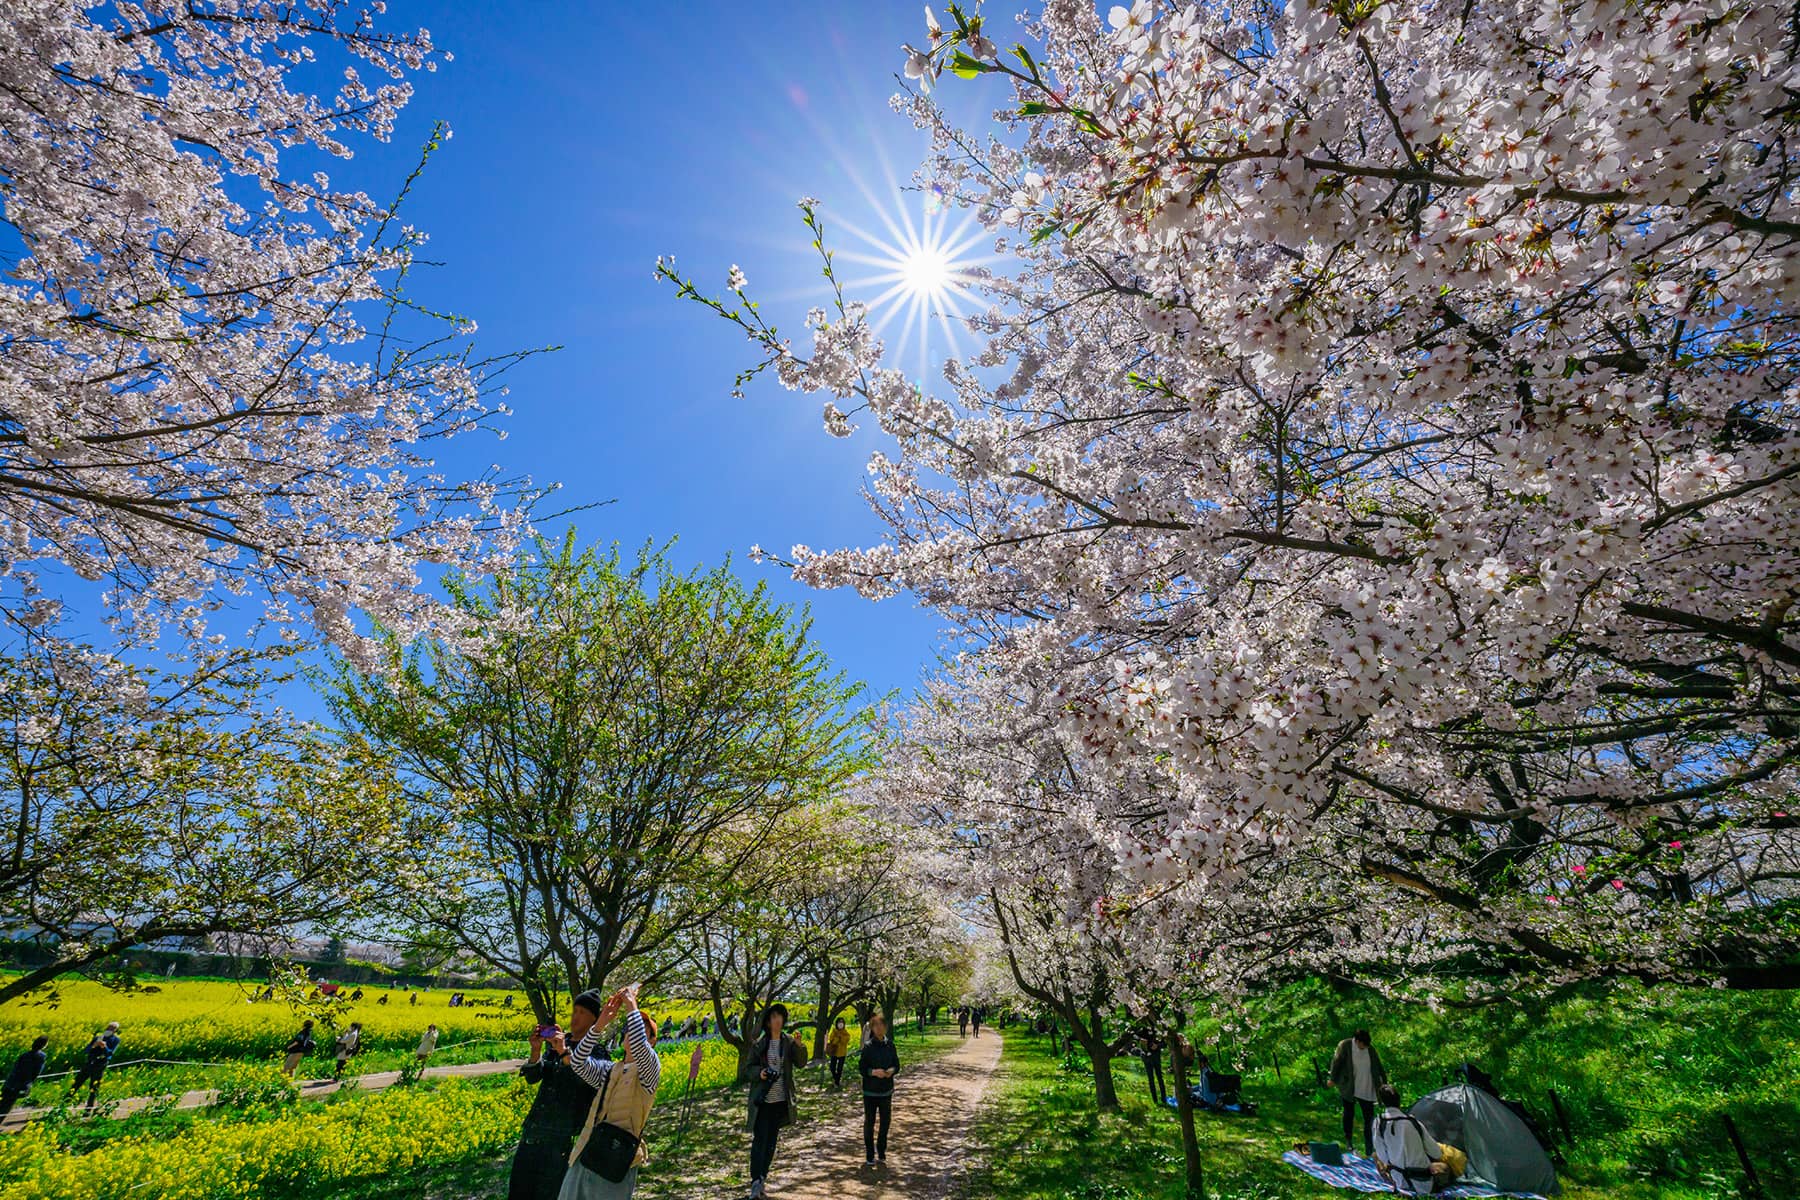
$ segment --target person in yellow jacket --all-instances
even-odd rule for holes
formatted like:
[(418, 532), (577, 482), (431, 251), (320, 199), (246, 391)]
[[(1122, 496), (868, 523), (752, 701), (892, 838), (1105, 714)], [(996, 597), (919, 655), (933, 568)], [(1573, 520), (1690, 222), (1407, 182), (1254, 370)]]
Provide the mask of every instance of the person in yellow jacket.
[(839, 1017), (826, 1040), (826, 1051), (835, 1090), (841, 1090), (850, 1040), (845, 1019)]

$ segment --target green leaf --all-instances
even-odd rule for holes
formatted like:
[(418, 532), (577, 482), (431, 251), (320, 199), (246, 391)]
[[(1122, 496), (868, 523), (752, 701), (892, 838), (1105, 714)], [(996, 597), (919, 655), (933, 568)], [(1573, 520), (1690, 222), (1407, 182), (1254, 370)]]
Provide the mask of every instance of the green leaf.
[(986, 64), (959, 49), (954, 56), (950, 65), (951, 72), (961, 78), (972, 79), (982, 73), (994, 70), (993, 66)]

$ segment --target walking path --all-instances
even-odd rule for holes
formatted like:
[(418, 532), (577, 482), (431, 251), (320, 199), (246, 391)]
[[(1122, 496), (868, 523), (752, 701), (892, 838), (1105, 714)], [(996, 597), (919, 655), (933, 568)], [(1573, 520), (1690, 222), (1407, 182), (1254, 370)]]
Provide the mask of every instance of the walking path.
[(886, 1197), (926, 1200), (948, 1197), (964, 1164), (966, 1136), (1000, 1056), (1003, 1038), (992, 1029), (915, 1069), (903, 1068), (898, 1080), (886, 1163), (870, 1167), (863, 1164), (862, 1109), (861, 1104), (829, 1121), (803, 1123), (792, 1138), (782, 1138), (769, 1183), (770, 1200), (875, 1200)]
[[(428, 1077), (473, 1077), (518, 1070), (524, 1059), (428, 1067), (423, 1074)], [(113, 1117), (127, 1117), (165, 1098), (161, 1096), (139, 1096), (111, 1100), (103, 1094), (95, 1110)], [(300, 1081), (300, 1099), (305, 1100), (318, 1099), (337, 1091), (351, 1080), (310, 1079)], [(396, 1070), (354, 1076), (354, 1082), (365, 1092), (379, 1091), (397, 1083), (402, 1075)], [(0, 1133), (15, 1132), (43, 1112), (42, 1108), (17, 1108), (0, 1120)], [(178, 1110), (209, 1107), (216, 1103), (218, 1094), (213, 1089), (183, 1092), (175, 1106)], [(33, 1093), (60, 1097), (63, 1093), (59, 1087), (40, 1085)], [(80, 1097), (85, 1097), (85, 1086)]]

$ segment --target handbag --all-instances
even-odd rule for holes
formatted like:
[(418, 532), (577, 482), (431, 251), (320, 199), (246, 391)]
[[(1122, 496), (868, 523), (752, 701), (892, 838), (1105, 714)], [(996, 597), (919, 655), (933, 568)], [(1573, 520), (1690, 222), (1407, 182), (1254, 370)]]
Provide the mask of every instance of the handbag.
[[(642, 1139), (616, 1124), (597, 1122), (589, 1132), (578, 1158), (580, 1164), (612, 1184), (623, 1182), (636, 1160)], [(606, 1093), (613, 1079), (610, 1071), (595, 1102), (595, 1113), (603, 1112)]]

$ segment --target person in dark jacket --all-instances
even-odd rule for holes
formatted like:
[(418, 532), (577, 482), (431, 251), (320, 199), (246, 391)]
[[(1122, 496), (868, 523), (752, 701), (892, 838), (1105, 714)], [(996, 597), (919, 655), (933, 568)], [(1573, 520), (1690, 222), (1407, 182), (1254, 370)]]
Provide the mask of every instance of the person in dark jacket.
[(1137, 1050), (1144, 1065), (1153, 1103), (1158, 1106), (1164, 1105), (1168, 1095), (1162, 1068), (1163, 1041), (1154, 1028), (1146, 1024), (1139, 1032), (1137, 1040)]
[(96, 1034), (86, 1048), (84, 1062), (75, 1074), (69, 1094), (69, 1100), (73, 1101), (83, 1083), (89, 1084), (89, 1094), (86, 1107), (89, 1112), (95, 1107), (104, 1074), (120, 1044), (119, 1023), (115, 1021), (108, 1023), (103, 1032)]
[(1342, 1101), (1343, 1134), (1346, 1146), (1352, 1145), (1355, 1110), (1360, 1107), (1363, 1119), (1365, 1157), (1374, 1154), (1373, 1136), (1374, 1104), (1379, 1088), (1389, 1081), (1379, 1054), (1372, 1044), (1372, 1036), (1369, 1030), (1361, 1029), (1338, 1044), (1329, 1068), (1329, 1081), (1338, 1092)]
[(294, 1076), (303, 1059), (316, 1048), (313, 1019), (306, 1019), (297, 1033), (284, 1047), (283, 1073), (290, 1078)]
[(535, 1029), (530, 1037), (531, 1057), (521, 1068), (521, 1076), (537, 1089), (523, 1123), (520, 1140), (511, 1169), (507, 1200), (554, 1200), (560, 1192), (570, 1150), (595, 1097), (597, 1089), (582, 1078), (570, 1063), (571, 1046), (580, 1042), (599, 1017), (604, 1000), (598, 990), (588, 990), (575, 997), (568, 1029), (544, 1038)]
[(870, 1037), (863, 1047), (859, 1060), (864, 1102), (864, 1138), (867, 1163), (885, 1162), (895, 1074), (901, 1069), (896, 1050), (888, 1032), (885, 1020), (879, 1013), (870, 1018)]
[(0, 1117), (4, 1117), (19, 1101), (27, 1096), (46, 1065), (48, 1037), (40, 1035), (33, 1042), (30, 1049), (20, 1054), (0, 1087)]
[(767, 1174), (772, 1164), (780, 1129), (793, 1121), (795, 1114), (795, 1072), (808, 1061), (805, 1046), (785, 1030), (789, 1010), (779, 1002), (770, 1006), (763, 1015), (761, 1036), (754, 1042), (744, 1068), (744, 1082), (750, 1083), (748, 1121), (752, 1136), (750, 1168), (752, 1200), (759, 1200), (765, 1194)]

